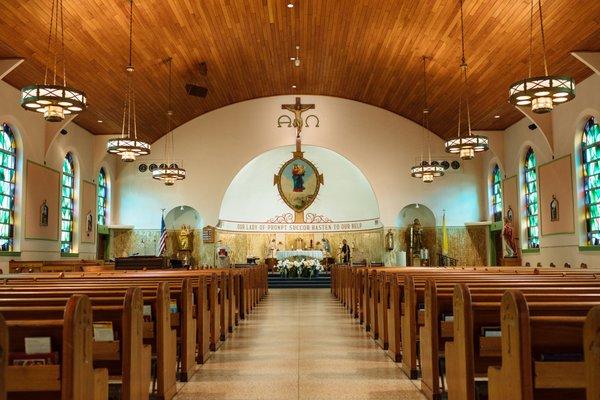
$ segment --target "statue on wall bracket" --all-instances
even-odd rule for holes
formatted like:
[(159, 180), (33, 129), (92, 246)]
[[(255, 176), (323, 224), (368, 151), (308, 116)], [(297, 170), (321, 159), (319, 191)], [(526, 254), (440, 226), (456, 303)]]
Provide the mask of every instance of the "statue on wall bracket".
[(559, 221), (559, 203), (555, 195), (552, 195), (552, 199), (550, 203), (550, 214), (551, 218), (550, 219), (552, 222), (557, 221)]
[[(294, 117), (292, 125), (296, 130), (296, 147), (292, 158), (285, 163), (274, 177), (274, 185), (277, 185), (278, 191), (282, 200), (295, 212), (294, 223), (305, 223), (304, 211), (313, 203), (317, 196), (321, 185), (324, 185), (324, 179), (314, 164), (308, 160), (304, 158), (304, 154), (301, 148), (301, 134), (304, 123), (302, 116), (304, 112), (315, 108), (315, 104), (302, 104), (299, 96), (294, 104), (283, 104), (282, 109), (287, 110), (293, 113)], [(282, 118), (281, 115), (278, 120), (278, 127)], [(318, 118), (314, 116), (317, 120), (316, 128), (318, 126)]]
[(49, 208), (48, 207), (47, 202), (45, 199), (40, 207), (40, 226), (45, 227), (49, 226), (48, 225)]

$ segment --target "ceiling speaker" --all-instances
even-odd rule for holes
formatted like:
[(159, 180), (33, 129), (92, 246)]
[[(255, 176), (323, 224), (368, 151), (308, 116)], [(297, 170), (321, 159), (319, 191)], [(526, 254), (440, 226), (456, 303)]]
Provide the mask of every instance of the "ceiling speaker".
[(204, 98), (206, 97), (208, 93), (208, 89), (204, 87), (192, 84), (186, 84), (185, 88), (188, 95)]

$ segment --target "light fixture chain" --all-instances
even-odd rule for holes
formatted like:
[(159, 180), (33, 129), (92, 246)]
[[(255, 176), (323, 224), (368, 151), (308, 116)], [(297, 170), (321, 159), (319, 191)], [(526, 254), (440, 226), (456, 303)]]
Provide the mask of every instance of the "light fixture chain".
[(532, 69), (533, 47), (533, 14), (534, 0), (530, 0), (530, 29), (529, 50), (529, 73), (528, 77), (531, 78), (532, 76)]
[(125, 125), (127, 113), (128, 107), (127, 102), (127, 98), (126, 101), (124, 103), (123, 113), (122, 126), (122, 133), (121, 137), (124, 138), (125, 136)]
[(428, 127), (428, 112), (429, 112), (428, 108), (427, 85), (427, 72), (426, 74), (427, 66), (427, 60), (428, 60), (427, 56), (423, 56), (423, 71), (424, 93), (424, 98), (423, 121), (423, 125), (426, 132), (428, 153), (428, 161), (431, 165), (431, 150), (430, 133)]
[(53, 53), (54, 57), (53, 62), (53, 85), (56, 85), (57, 66), (58, 60), (57, 61), (58, 55), (58, 26), (59, 12), (58, 7), (59, 9), (59, 0), (57, 0), (57, 5), (55, 11), (55, 21), (53, 29), (54, 30), (53, 37)]
[(468, 133), (469, 137), (472, 133), (471, 127), (470, 110), (469, 100), (468, 81), (467, 70), (467, 66), (466, 63), (463, 70), (464, 74), (465, 94), (466, 111), (467, 117), (467, 123)]
[(132, 46), (133, 28), (133, 0), (130, 0), (130, 14), (129, 35), (129, 66), (133, 66), (132, 59), (132, 52), (133, 44)]
[(137, 142), (137, 127), (136, 110), (135, 91), (133, 85), (133, 75), (132, 78), (132, 97), (133, 117), (133, 126), (134, 138)]
[(67, 87), (66, 86), (66, 57), (64, 43), (64, 17), (63, 0), (59, 0), (60, 2), (60, 14), (61, 36), (61, 59), (63, 70), (63, 86)]
[(461, 31), (461, 44), (462, 56), (461, 60), (464, 65), (465, 63), (465, 57), (464, 32), (464, 27), (463, 6), (463, 2), (464, 1), (460, 0), (460, 11)]
[(464, 25), (463, 6), (463, 2), (464, 1), (460, 0), (460, 6), (461, 28), (461, 37), (462, 59), (461, 68), (463, 72), (464, 86), (465, 99), (467, 122), (467, 133), (470, 137), (471, 133), (471, 124), (470, 115), (469, 98), (468, 87), (467, 66), (465, 54), (465, 42)]
[(47, 85), (48, 70), (50, 63), (50, 59), (52, 51), (51, 52), (51, 47), (53, 34), (54, 18), (55, 6), (56, 0), (52, 0), (50, 28), (48, 39), (46, 59), (45, 65), (44, 84), (45, 85)]
[(539, 12), (540, 19), (541, 37), (542, 43), (543, 59), (544, 63), (545, 75), (548, 76), (548, 69), (546, 57), (546, 48), (545, 37), (543, 21), (542, 5), (541, 0), (538, 0)]

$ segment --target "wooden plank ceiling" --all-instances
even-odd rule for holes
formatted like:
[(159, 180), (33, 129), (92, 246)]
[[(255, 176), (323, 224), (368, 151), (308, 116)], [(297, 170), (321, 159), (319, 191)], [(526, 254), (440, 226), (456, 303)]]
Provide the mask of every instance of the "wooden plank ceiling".
[[(263, 96), (305, 94), (337, 96), (378, 106), (419, 122), (422, 108), (421, 57), (424, 53), (433, 57), (430, 67), (431, 130), (444, 139), (455, 134), (459, 80), (460, 35), (458, 0), (293, 0), (295, 8), (287, 8), (287, 0), (136, 0), (134, 36), (139, 132), (142, 137), (153, 142), (166, 133), (167, 69), (161, 61), (170, 56), (174, 57), (174, 123), (178, 126), (208, 111), (234, 103)], [(86, 91), (90, 106), (86, 112), (77, 117), (76, 122), (95, 134), (111, 134), (120, 132), (128, 48), (128, 0), (64, 0), (69, 84)], [(465, 0), (466, 48), (470, 71), (472, 117), (474, 129), (504, 129), (523, 116), (506, 102), (509, 83), (527, 75), (529, 0)], [(545, 0), (543, 4), (550, 72), (572, 74), (578, 82), (593, 73), (568, 53), (575, 50), (600, 51), (600, 0)], [(4, 79), (17, 88), (42, 80), (51, 0), (14, 0), (0, 2), (0, 57), (25, 57), (26, 61)], [(209, 97), (202, 99), (187, 96), (183, 87), (187, 81), (209, 86)], [(539, 29), (535, 23), (535, 73), (542, 73)], [(197, 66), (202, 60), (208, 63), (208, 78), (200, 77)], [(300, 45), (301, 68), (295, 68), (290, 59)]]

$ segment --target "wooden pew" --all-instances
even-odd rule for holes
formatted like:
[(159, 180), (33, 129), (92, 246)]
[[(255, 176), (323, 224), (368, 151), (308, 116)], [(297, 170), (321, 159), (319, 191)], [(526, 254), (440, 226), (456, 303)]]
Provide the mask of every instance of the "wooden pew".
[[(95, 366), (107, 368), (112, 381), (117, 380), (121, 381), (121, 399), (147, 399), (150, 380), (150, 371), (151, 351), (150, 346), (143, 346), (143, 321), (142, 312), (143, 304), (142, 293), (139, 288), (128, 288), (124, 297), (87, 296), (92, 304), (94, 320), (98, 322), (111, 322), (116, 333), (116, 341), (108, 342), (93, 341), (93, 358)], [(33, 318), (40, 315), (38, 309), (43, 309), (42, 315), (47, 318), (51, 316), (58, 317), (69, 297), (20, 297), (8, 298), (5, 294), (0, 300), (0, 310), (7, 315), (15, 314), (13, 318), (21, 318), (25, 315), (33, 314)]]
[[(260, 292), (262, 297), (266, 292), (266, 277), (263, 266), (254, 268), (232, 269), (221, 270), (228, 273), (226, 279), (230, 283), (225, 287), (221, 287), (223, 280), (219, 270), (167, 271), (116, 271), (97, 273), (65, 273), (58, 276), (62, 279), (74, 280), (79, 279), (116, 279), (120, 281), (126, 279), (130, 282), (145, 279), (153, 282), (157, 280), (170, 280), (173, 286), (174, 279), (191, 278), (193, 287), (193, 296), (195, 300), (198, 351), (197, 362), (202, 363), (206, 361), (210, 354), (210, 349), (217, 350), (223, 331), (221, 327), (222, 316), (220, 304), (227, 305), (227, 325), (223, 324), (226, 330), (233, 330), (234, 322), (245, 317), (245, 305), (249, 302), (250, 294), (254, 289), (253, 280), (262, 286)], [(38, 283), (50, 278), (45, 274), (18, 275), (18, 279), (35, 279)], [(186, 365), (191, 366), (190, 357), (187, 357), (188, 362), (183, 364), (182, 371), (182, 380), (186, 380)], [(229, 292), (227, 298), (221, 297)], [(184, 354), (193, 354), (184, 350)], [(180, 307), (180, 309), (186, 310), (188, 308)], [(258, 277), (252, 280), (253, 275)], [(239, 284), (235, 284), (237, 278)], [(190, 320), (184, 317), (184, 321)]]
[(8, 363), (9, 352), (8, 339), (8, 330), (3, 316), (0, 313), (0, 400), (6, 400), (6, 374)]
[[(483, 337), (481, 331), (486, 328), (500, 326), (501, 322), (500, 312), (502, 295), (506, 289), (506, 285), (484, 290), (464, 283), (456, 285), (452, 298), (453, 310), (452, 334), (445, 344), (446, 365), (448, 365), (448, 399), (476, 399), (475, 380), (479, 377), (487, 377), (488, 366), (499, 364), (501, 355), (501, 337)], [(564, 282), (563, 286), (550, 285), (546, 286), (533, 284), (529, 287), (521, 287), (521, 291), (527, 299), (535, 303), (532, 313), (545, 312), (542, 303), (562, 302), (571, 304), (581, 302), (600, 302), (600, 285), (593, 283), (589, 286), (569, 286), (568, 282)], [(423, 359), (423, 375), (422, 388), (426, 386), (433, 389), (434, 394), (440, 394), (435, 385), (437, 376), (435, 354), (429, 360)], [(426, 362), (434, 369), (433, 378), (425, 379)], [(438, 299), (438, 303), (447, 303), (447, 296), (442, 295)], [(441, 341), (438, 346), (431, 344), (434, 353), (439, 348), (443, 348)]]
[[(141, 288), (144, 295), (144, 302), (149, 303), (153, 309), (154, 320), (150, 325), (150, 331), (144, 328), (144, 339), (146, 343), (152, 346), (152, 351), (156, 354), (157, 362), (156, 376), (157, 380), (157, 397), (161, 399), (170, 399), (176, 394), (176, 358), (177, 340), (176, 331), (172, 329), (171, 323), (169, 283), (161, 282), (152, 287), (153, 292), (148, 293), (148, 288)], [(122, 302), (128, 287), (119, 286), (123, 283), (112, 285), (105, 281), (101, 281), (106, 289), (101, 289), (95, 284), (91, 282), (83, 283), (78, 283), (74, 286), (66, 286), (65, 282), (56, 282), (54, 285), (47, 281), (45, 285), (39, 284), (31, 287), (25, 286), (17, 287), (16, 291), (14, 287), (0, 286), (0, 298), (30, 298), (35, 295), (45, 298), (62, 298), (71, 293), (81, 293), (91, 296), (93, 300), (101, 303), (103, 297), (115, 297)]]
[(3, 338), (4, 344), (8, 343), (7, 352), (23, 351), (23, 339), (29, 335), (46, 335), (54, 338), (53, 345), (60, 345), (60, 365), (39, 365), (19, 366), (9, 365), (5, 367), (4, 386), (9, 399), (54, 399), (85, 400), (90, 399), (99, 400), (108, 398), (108, 373), (105, 368), (93, 370), (92, 355), (93, 342), (92, 325), (92, 311), (89, 299), (82, 295), (74, 295), (66, 302), (62, 318), (58, 319), (7, 319), (8, 337)]
[[(600, 362), (597, 346), (600, 334), (598, 327), (598, 303), (582, 302), (576, 304), (554, 303), (546, 307), (544, 311), (532, 316), (529, 311), (532, 306), (519, 291), (509, 290), (503, 295), (501, 316), (502, 324), (502, 363), (500, 367), (490, 367), (488, 371), (490, 400), (504, 399), (525, 400), (566, 398), (575, 400), (580, 399), (596, 399), (600, 396), (598, 392), (598, 374)], [(563, 355), (571, 361), (556, 361), (555, 357)], [(584, 347), (584, 344), (596, 344), (595, 348)], [(578, 353), (582, 355), (582, 360), (572, 356)]]

